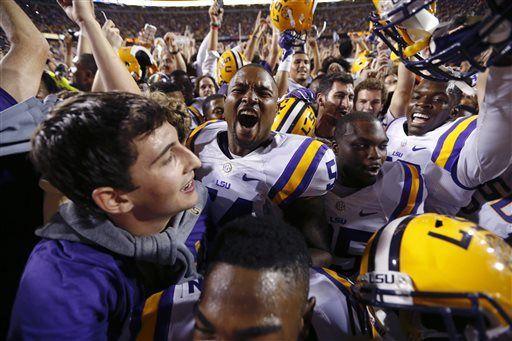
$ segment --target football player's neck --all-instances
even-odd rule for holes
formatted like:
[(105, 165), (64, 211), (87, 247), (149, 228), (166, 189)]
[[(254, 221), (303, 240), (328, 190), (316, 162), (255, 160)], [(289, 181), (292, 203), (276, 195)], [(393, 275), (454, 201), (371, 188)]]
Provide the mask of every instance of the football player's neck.
[(342, 170), (341, 174), (336, 181), (342, 186), (349, 188), (356, 189), (360, 189), (373, 185), (376, 181), (376, 177), (374, 178), (363, 178), (359, 176), (355, 176), (349, 172), (346, 172)]

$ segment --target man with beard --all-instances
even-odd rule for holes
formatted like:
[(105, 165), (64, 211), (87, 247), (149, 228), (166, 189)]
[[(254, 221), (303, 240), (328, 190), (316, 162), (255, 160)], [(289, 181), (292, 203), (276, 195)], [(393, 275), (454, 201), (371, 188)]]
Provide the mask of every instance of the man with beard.
[(335, 135), (335, 152), (337, 159), (339, 177), (335, 183), (333, 190), (325, 196), (327, 220), (334, 230), (331, 246), (333, 261), (330, 268), (346, 275), (353, 275), (358, 271), (360, 260), (367, 242), (375, 231), (397, 217), (412, 214), (422, 213), (426, 194), (424, 182), (419, 166), (400, 161), (394, 162), (386, 162), (387, 137), (380, 120), (371, 113), (355, 112), (337, 119)]
[(222, 225), (239, 216), (254, 213), (258, 215), (270, 210), (277, 214), (283, 213), (286, 220), (301, 231), (310, 245), (316, 264), (327, 264), (331, 256), (327, 253), (329, 235), (323, 214), (323, 202), (319, 197), (327, 192), (332, 186), (336, 177), (336, 167), (334, 154), (326, 145), (308, 137), (271, 132), (271, 128), (277, 111), (277, 86), (273, 78), (262, 66), (249, 64), (238, 71), (229, 84), (224, 113), (226, 122), (210, 121), (197, 128), (189, 137), (188, 145), (204, 164), (197, 173), (197, 177), (208, 188), (213, 206), (212, 213), (215, 224)]
[(353, 80), (350, 74), (342, 72), (328, 75), (321, 79), (316, 100), (318, 108), (316, 131), (316, 136), (321, 138), (332, 139), (334, 136), (334, 132), (337, 119), (352, 111), (354, 103), (354, 93)]

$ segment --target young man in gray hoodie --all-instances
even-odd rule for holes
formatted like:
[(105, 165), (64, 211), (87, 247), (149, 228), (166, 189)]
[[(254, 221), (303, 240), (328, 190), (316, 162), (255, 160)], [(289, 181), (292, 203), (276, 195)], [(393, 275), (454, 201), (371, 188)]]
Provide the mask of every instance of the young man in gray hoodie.
[(13, 310), (9, 335), (9, 339), (70, 339), (75, 337), (90, 339), (122, 339), (136, 336), (145, 299), (150, 295), (172, 284), (196, 277), (197, 248), (206, 229), (206, 213), (207, 193), (203, 186), (194, 180), (194, 169), (200, 167), (200, 161), (181, 142), (183, 132), (177, 131), (173, 113), (154, 102), (138, 95), (120, 92), (82, 94), (71, 98), (55, 107), (48, 119), (41, 124), (33, 137), (31, 157), (36, 167), (49, 182), (71, 200), (63, 205), (48, 224), (35, 233), (43, 238), (35, 247), (28, 261), (21, 280)]

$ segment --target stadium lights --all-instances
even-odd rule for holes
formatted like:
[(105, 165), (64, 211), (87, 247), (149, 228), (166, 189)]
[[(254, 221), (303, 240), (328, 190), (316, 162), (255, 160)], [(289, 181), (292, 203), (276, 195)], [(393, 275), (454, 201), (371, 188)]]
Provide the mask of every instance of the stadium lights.
[[(211, 6), (213, 0), (174, 0), (170, 1), (158, 0), (93, 0), (96, 2), (101, 3), (105, 3), (123, 5), (139, 6), (158, 7), (196, 7)], [(224, 6), (247, 5), (270, 4), (272, 0), (224, 0)], [(319, 3), (344, 2), (349, 0), (318, 0)]]

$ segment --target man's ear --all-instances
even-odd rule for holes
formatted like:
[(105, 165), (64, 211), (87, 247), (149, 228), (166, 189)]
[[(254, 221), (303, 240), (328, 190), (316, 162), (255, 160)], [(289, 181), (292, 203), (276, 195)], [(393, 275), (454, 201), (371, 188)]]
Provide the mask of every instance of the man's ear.
[(120, 214), (130, 212), (133, 208), (133, 202), (129, 199), (128, 195), (121, 192), (110, 187), (100, 187), (95, 189), (92, 193), (92, 197), (97, 206), (102, 210), (107, 213), (112, 214)]
[(302, 317), (302, 328), (301, 335), (300, 339), (303, 340), (307, 339), (311, 328), (314, 308), (316, 304), (316, 299), (315, 297), (311, 297), (305, 305)]
[(317, 102), (319, 107), (323, 107), (325, 104), (325, 99), (324, 94), (320, 93), (318, 93), (317, 98)]

